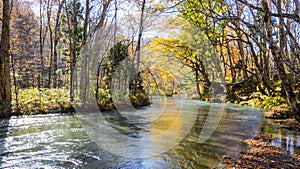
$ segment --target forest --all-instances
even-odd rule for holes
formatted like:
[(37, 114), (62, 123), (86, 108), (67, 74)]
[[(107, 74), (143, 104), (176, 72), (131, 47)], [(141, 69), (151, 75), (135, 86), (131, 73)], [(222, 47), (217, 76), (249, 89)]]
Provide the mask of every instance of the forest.
[(158, 0), (37, 0), (2, 0), (0, 4), (0, 116), (4, 118), (19, 115), (75, 112), (76, 107), (93, 107), (95, 102), (99, 110), (112, 111), (127, 106), (139, 109), (152, 104), (151, 96), (173, 97), (184, 94), (188, 99), (208, 102), (234, 104), (245, 106), (252, 106), (264, 111), (264, 117), (274, 119), (287, 119), (283, 123), (293, 129), (299, 129), (300, 113), (300, 0)]
[[(111, 77), (115, 67), (119, 65), (125, 58), (132, 63), (131, 68), (138, 70), (142, 66), (146, 67), (131, 83), (132, 99), (142, 99), (147, 105), (145, 88), (156, 88), (167, 95), (178, 92), (183, 73), (192, 81), (198, 83), (193, 86), (186, 86), (190, 91), (182, 91), (190, 94), (195, 92), (196, 98), (203, 99), (209, 99), (209, 93), (214, 72), (221, 73), (226, 84), (227, 97), (226, 102), (248, 104), (269, 110), (280, 109), (299, 120), (299, 26), (299, 1), (276, 1), (248, 2), (239, 0), (234, 2), (220, 1), (150, 1), (141, 2), (83, 1), (20, 1), (4, 1), (1, 5), (2, 10), (1, 25), (1, 95), (0, 99), (2, 114), (20, 112), (24, 113), (39, 112), (46, 112), (51, 109), (71, 107), (70, 103), (74, 102), (74, 89), (80, 88), (80, 98), (85, 100), (90, 90), (94, 91), (102, 107), (113, 107), (110, 103), (110, 97)], [(90, 50), (98, 50), (96, 55), (101, 55), (97, 73), (93, 77), (96, 87), (91, 89), (79, 87), (77, 80), (83, 82), (84, 78), (76, 73), (76, 65), (82, 71), (87, 68), (88, 56), (82, 52), (84, 47), (92, 46)], [(220, 62), (217, 71), (215, 65), (207, 64), (213, 60)], [(149, 37), (142, 38), (143, 33), (151, 32)], [(161, 62), (169, 62), (168, 66), (160, 66)], [(94, 53), (89, 57), (89, 62), (93, 62)], [(95, 47), (97, 43), (101, 45), (101, 49)], [(140, 98), (136, 98), (137, 92), (141, 94)], [(102, 40), (95, 41), (96, 36)], [(168, 32), (158, 32), (163, 29)], [(136, 91), (138, 85), (141, 91)], [(133, 7), (128, 10), (127, 5)]]

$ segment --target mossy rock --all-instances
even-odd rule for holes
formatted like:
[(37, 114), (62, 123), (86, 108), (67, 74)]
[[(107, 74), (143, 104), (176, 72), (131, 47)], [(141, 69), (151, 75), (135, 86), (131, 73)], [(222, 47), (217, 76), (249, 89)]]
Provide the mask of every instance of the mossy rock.
[(149, 99), (148, 96), (143, 93), (138, 93), (135, 95), (130, 95), (130, 99), (133, 106), (137, 108), (137, 107), (141, 107), (150, 105), (151, 104)]
[(273, 107), (272, 109), (264, 113), (265, 118), (278, 119), (286, 119), (291, 118), (293, 114), (292, 111), (288, 105), (281, 105), (279, 106)]

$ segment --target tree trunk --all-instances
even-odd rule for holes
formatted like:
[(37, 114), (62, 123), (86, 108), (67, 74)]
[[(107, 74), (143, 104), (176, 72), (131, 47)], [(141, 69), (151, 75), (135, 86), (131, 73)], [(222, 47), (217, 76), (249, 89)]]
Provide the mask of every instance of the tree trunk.
[[(281, 80), (282, 86), (284, 90), (295, 117), (300, 123), (300, 108), (298, 104), (297, 103), (296, 96), (294, 92), (284, 67), (283, 58), (282, 60), (281, 52), (275, 41), (273, 39), (272, 34), (272, 30), (270, 10), (268, 6), (268, 2), (265, 0), (263, 1), (263, 5), (265, 12), (264, 21), (266, 25), (266, 27), (269, 43), (270, 41), (270, 47), (272, 55), (279, 75), (279, 79)], [(282, 35), (282, 30), (281, 33)]]
[(40, 79), (40, 83), (39, 88), (42, 87), (44, 87), (44, 79), (43, 81), (44, 75), (44, 64), (43, 49), (44, 45), (43, 34), (43, 19), (42, 6), (42, 2), (43, 4), (42, 0), (40, 0), (40, 4), (39, 8), (40, 12), (40, 17), (39, 34), (39, 52), (41, 59), (41, 66)]
[[(139, 71), (140, 64), (141, 44), (141, 40), (143, 31), (143, 27), (144, 13), (145, 5), (146, 1), (144, 0), (143, 0), (141, 12), (141, 16), (139, 26), (139, 31), (137, 44), (135, 54), (136, 52), (137, 58), (137, 64), (136, 68), (137, 72)], [(134, 94), (136, 94), (137, 90), (138, 81), (139, 77), (138, 78), (139, 73), (138, 72), (137, 75), (135, 79), (134, 90)]]
[(196, 87), (196, 94), (201, 98), (199, 99), (203, 99), (201, 97), (200, 84), (199, 73), (197, 69), (195, 71)]
[(3, 0), (3, 4), (2, 9), (3, 9), (2, 26), (1, 38), (0, 47), (0, 104), (5, 104), (10, 103), (12, 99), (11, 92), (11, 87), (10, 66), (10, 25), (11, 5), (11, 1), (9, 0)]
[(77, 19), (77, 4), (76, 6), (77, 1), (73, 1), (73, 13), (74, 11), (72, 18), (73, 16), (72, 21), (73, 30), (72, 39), (71, 53), (70, 66), (70, 99), (72, 103), (74, 100), (74, 92), (75, 76), (75, 70), (76, 58), (77, 40), (77, 34), (78, 30), (77, 28), (78, 24)]
[(57, 66), (58, 62), (58, 57), (57, 46), (59, 41), (58, 32), (58, 31), (60, 27), (60, 18), (63, 5), (65, 0), (62, 0), (62, 2), (59, 1), (59, 7), (57, 13), (55, 26), (54, 31), (54, 40), (53, 63), (53, 87), (56, 88), (57, 88), (58, 75), (57, 74), (58, 64)]
[[(87, 100), (87, 91), (88, 79), (89, 75), (87, 73), (87, 60), (88, 58), (87, 53), (81, 55), (81, 63), (80, 80), (80, 98), (82, 102), (83, 103), (85, 104)], [(82, 45), (84, 46), (87, 42), (88, 38), (88, 25), (90, 17), (90, 9), (89, 0), (86, 0), (86, 9), (84, 21), (83, 30), (83, 41)]]
[(47, 13), (48, 25), (50, 40), (50, 65), (48, 77), (48, 83), (47, 87), (51, 87), (52, 76), (53, 68), (53, 32), (51, 27), (51, 23), (52, 7), (52, 2), (49, 0), (48, 1), (47, 6), (48, 8)]

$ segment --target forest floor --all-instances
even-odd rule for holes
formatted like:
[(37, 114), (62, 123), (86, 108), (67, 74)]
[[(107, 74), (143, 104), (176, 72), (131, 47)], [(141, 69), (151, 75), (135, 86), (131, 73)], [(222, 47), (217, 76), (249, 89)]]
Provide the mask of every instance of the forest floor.
[(261, 133), (257, 133), (256, 137), (252, 139), (244, 140), (244, 142), (248, 144), (248, 149), (247, 153), (241, 153), (238, 159), (234, 159), (230, 157), (226, 156), (221, 157), (223, 164), (228, 168), (234, 168), (238, 169), (247, 168), (282, 168), (289, 169), (300, 168), (300, 154), (290, 154), (290, 152), (284, 150), (279, 147), (275, 146), (270, 143), (272, 141), (272, 137)]

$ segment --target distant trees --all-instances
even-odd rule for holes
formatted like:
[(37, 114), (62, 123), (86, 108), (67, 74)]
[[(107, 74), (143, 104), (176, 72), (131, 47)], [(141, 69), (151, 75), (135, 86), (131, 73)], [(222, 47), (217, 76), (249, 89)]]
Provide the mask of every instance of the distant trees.
[[(44, 87), (54, 88), (59, 87), (66, 87), (70, 89), (70, 95), (72, 101), (74, 97), (74, 87), (76, 84), (76, 74), (74, 74), (75, 64), (81, 50), (82, 45), (88, 41), (96, 30), (101, 28), (105, 25), (105, 21), (111, 0), (98, 2), (89, 0), (84, 1), (72, 0), (41, 0), (37, 2), (21, 1), (15, 1), (15, 7), (12, 11), (11, 38), (11, 54), (15, 68), (16, 80), (16, 85), (18, 89), (22, 88), (35, 87), (43, 88)], [(39, 12), (33, 12), (33, 6), (38, 6)], [(0, 47), (6, 47), (2, 45)]]
[(70, 81), (69, 79), (70, 85), (70, 100), (73, 101), (74, 99), (74, 88), (76, 80), (75, 68), (77, 59), (76, 59), (80, 53), (82, 42), (83, 28), (81, 24), (79, 23), (82, 21), (83, 15), (83, 10), (81, 4), (78, 0), (74, 0), (72, 1), (66, 1), (65, 4), (65, 10), (63, 16), (63, 23), (65, 23), (64, 27), (62, 29), (62, 33), (63, 37), (65, 40), (65, 49), (64, 47), (65, 52), (64, 54), (69, 57), (69, 67)]
[(31, 10), (29, 3), (21, 2), (14, 2), (14, 9), (12, 10), (11, 33), (11, 57), (13, 61), (13, 65), (15, 69), (16, 79), (15, 84), (19, 88), (26, 88), (32, 86), (38, 87), (37, 86), (41, 85), (41, 80), (40, 82), (41, 77), (42, 65), (35, 63), (40, 63), (39, 50), (38, 51), (39, 44), (38, 37), (39, 39), (38, 28), (35, 26), (38, 24), (38, 20), (35, 17), (33, 10)]
[(210, 91), (212, 77), (211, 76), (212, 70), (214, 66), (213, 63), (214, 51), (212, 46), (207, 37), (193, 26), (187, 23), (182, 25), (182, 29), (177, 37), (171, 38), (154, 38), (150, 45), (147, 46), (152, 50), (160, 50), (162, 55), (165, 53), (169, 53), (171, 57), (172, 56), (176, 58), (182, 64), (190, 68), (193, 74), (196, 83), (196, 94), (200, 96), (203, 100)]

